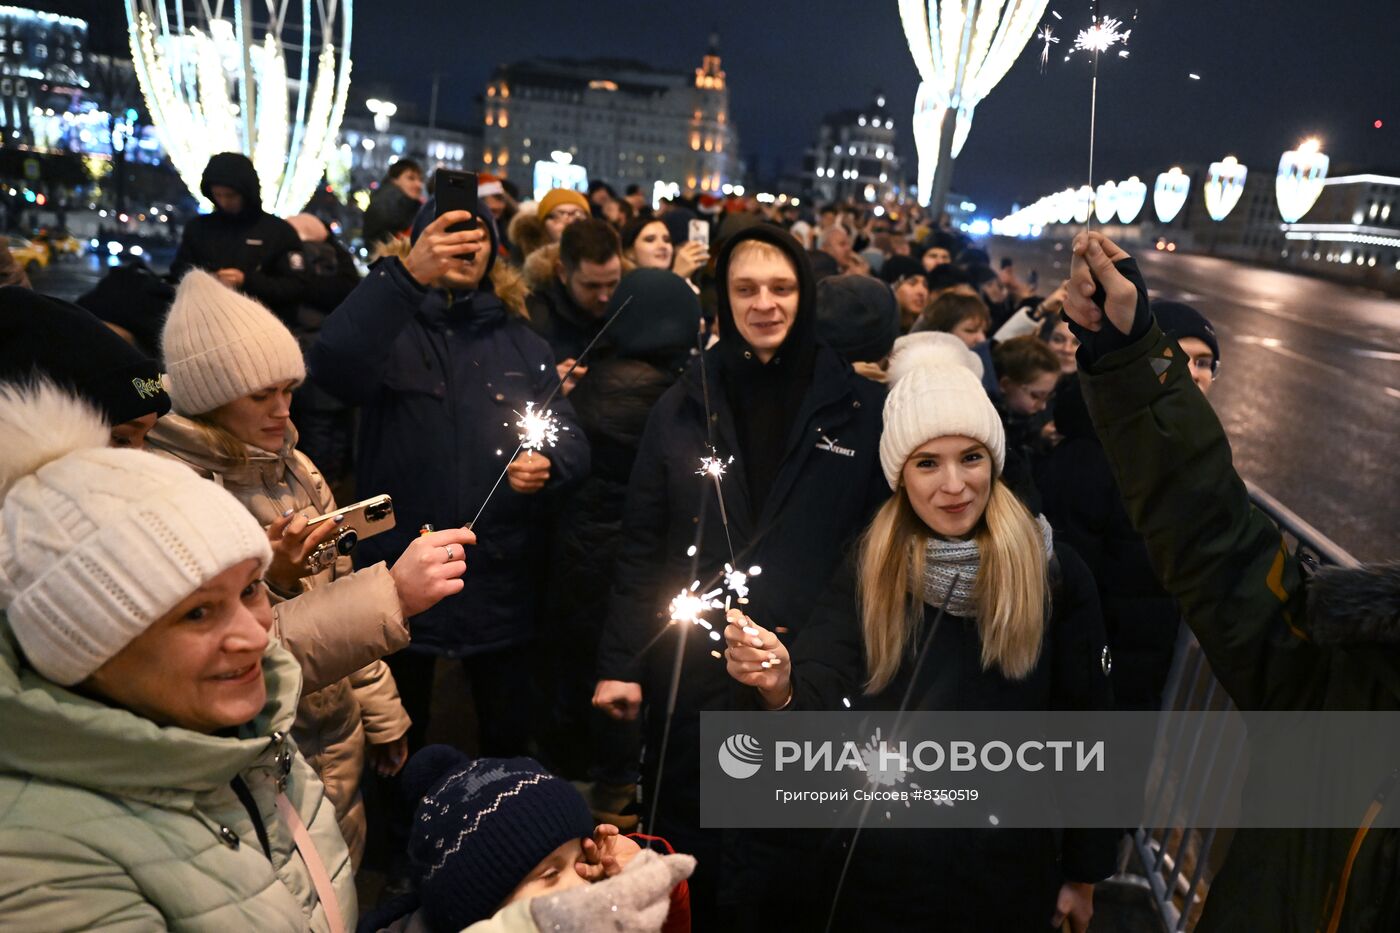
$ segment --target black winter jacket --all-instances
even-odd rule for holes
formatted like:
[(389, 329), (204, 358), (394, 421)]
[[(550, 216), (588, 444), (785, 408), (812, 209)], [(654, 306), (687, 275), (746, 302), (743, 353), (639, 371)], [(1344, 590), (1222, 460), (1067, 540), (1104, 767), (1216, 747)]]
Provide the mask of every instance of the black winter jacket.
[(238, 153), (220, 153), (211, 158), (202, 177), (201, 192), (210, 198), (212, 185), (232, 187), (244, 197), (244, 210), (235, 217), (220, 210), (194, 218), (186, 227), (169, 274), (177, 280), (192, 267), (214, 272), (223, 268), (234, 268), (244, 272), (243, 292), (264, 304), (290, 327), (294, 327), (303, 285), (300, 275), (303, 265), (301, 240), (289, 223), (263, 210), (258, 177), (250, 159)]
[[(530, 327), (548, 343), (557, 361), (578, 358), (604, 325), (606, 318), (592, 318), (572, 300), (565, 286), (555, 276), (551, 276), (548, 285), (531, 293), (527, 298)], [(606, 335), (589, 355), (596, 360), (599, 351), (605, 350), (609, 339)]]
[[(1039, 662), (1024, 679), (1014, 681), (981, 667), (981, 647), (975, 619), (947, 615), (940, 621), (910, 694), (917, 653), (910, 654), (886, 689), (870, 697), (863, 693), (866, 667), (856, 598), (854, 554), (848, 559), (802, 635), (790, 643), (794, 697), (790, 708), (808, 710), (856, 709), (897, 710), (910, 693), (909, 710), (1099, 710), (1113, 708), (1105, 654), (1105, 637), (1093, 578), (1072, 547), (1057, 543), (1051, 571), (1054, 592)], [(1097, 882), (1114, 871), (1117, 831), (1028, 829), (890, 830), (875, 828), (862, 832), (841, 900), (837, 929), (1023, 931), (1049, 925), (1059, 887), (1066, 881)], [(850, 834), (842, 833), (828, 848), (828, 873), (838, 872)], [(922, 647), (938, 610), (926, 604), (916, 644)]]
[(1064, 382), (1056, 397), (1055, 424), (1063, 439), (1040, 463), (1037, 479), (1047, 517), (1060, 539), (1072, 545), (1090, 567), (1096, 582), (1114, 663), (1111, 675), (1118, 709), (1159, 710), (1174, 654), (1181, 621), (1180, 609), (1159, 583), (1149, 558), (1146, 543), (1133, 527), (1087, 409), (1077, 376)]
[[(487, 290), (461, 297), (419, 287), (396, 257), (381, 260), (325, 324), (308, 360), (312, 376), (348, 404), (362, 406), (357, 474), (357, 495), (391, 494), (395, 502), (396, 529), (364, 541), (354, 553), (357, 566), (395, 560), (426, 522), (442, 528), (471, 522), (518, 443), (517, 415), (529, 401), (542, 402), (559, 382), (549, 348)], [(476, 527), (480, 543), (469, 553), (465, 590), (414, 618), (412, 649), (459, 657), (526, 642), (532, 633), (536, 574), (546, 546), (540, 535), (542, 514), (554, 491), (569, 485), (588, 470), (588, 446), (567, 400), (556, 397), (550, 407), (563, 424), (557, 446), (544, 450), (553, 465), (547, 490), (533, 496), (517, 494), (503, 480)]]
[[(817, 353), (812, 385), (787, 440), (787, 452), (762, 513), (752, 511), (740, 462), (730, 467), (722, 485), (735, 552), (742, 567), (761, 566), (762, 574), (751, 581), (749, 613), (764, 626), (782, 633), (798, 633), (819, 601), (822, 582), (834, 572), (846, 547), (889, 493), (878, 458), (884, 387), (856, 376), (836, 353), (823, 345)], [(598, 660), (599, 678), (642, 683), (645, 699), (663, 708), (679, 626), (668, 626), (668, 601), (697, 577), (704, 583), (719, 573), (730, 559), (713, 485), (695, 474), (701, 458), (708, 455), (700, 366), (695, 365), (662, 397), (651, 413), (631, 477), (609, 613)], [(698, 821), (698, 711), (729, 706), (733, 682), (710, 651), (718, 645), (699, 627), (688, 634), (678, 703), (670, 737), (663, 802)], [(714, 349), (706, 353), (719, 456), (726, 458), (738, 450), (733, 415), (718, 382)], [(693, 560), (686, 553), (696, 541), (697, 521), (703, 525), (699, 552)], [(664, 718), (658, 711), (647, 723), (655, 739)]]

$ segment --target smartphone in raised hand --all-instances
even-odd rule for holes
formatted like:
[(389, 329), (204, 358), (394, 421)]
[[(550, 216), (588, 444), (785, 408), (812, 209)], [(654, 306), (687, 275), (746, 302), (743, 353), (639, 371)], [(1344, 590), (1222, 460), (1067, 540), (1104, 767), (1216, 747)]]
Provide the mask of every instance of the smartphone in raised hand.
[(703, 244), (708, 249), (710, 245), (710, 226), (708, 221), (701, 219), (691, 219), (688, 224), (688, 233), (687, 237), (689, 242), (698, 242)]
[[(478, 193), (478, 178), (477, 173), (444, 169), (439, 169), (436, 173), (434, 191), (437, 218), (454, 211), (468, 211), (472, 216), (472, 221), (455, 225), (448, 228), (447, 233), (478, 229), (480, 213)], [(474, 251), (462, 254), (460, 258), (469, 260), (475, 255)]]

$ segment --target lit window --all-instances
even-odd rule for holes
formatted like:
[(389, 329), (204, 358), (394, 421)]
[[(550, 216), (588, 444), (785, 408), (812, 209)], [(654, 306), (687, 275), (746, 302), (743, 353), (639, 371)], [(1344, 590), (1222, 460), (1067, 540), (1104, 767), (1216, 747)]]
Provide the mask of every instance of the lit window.
[(492, 85), (488, 87), (487, 93), (488, 97), (494, 97), (497, 92), (496, 86)]
[(493, 153), (488, 150), (484, 154), (483, 159), (484, 163), (488, 165), (493, 164), (494, 158)]
[(501, 111), (499, 118), (499, 126), (504, 128), (509, 126), (509, 119), (507, 111)]
[(499, 165), (504, 166), (508, 164), (509, 160), (509, 154), (507, 150), (503, 149), (500, 152), (498, 160)]
[(488, 110), (486, 114), (486, 118), (485, 121), (487, 126), (495, 126), (495, 117), (493, 112)]

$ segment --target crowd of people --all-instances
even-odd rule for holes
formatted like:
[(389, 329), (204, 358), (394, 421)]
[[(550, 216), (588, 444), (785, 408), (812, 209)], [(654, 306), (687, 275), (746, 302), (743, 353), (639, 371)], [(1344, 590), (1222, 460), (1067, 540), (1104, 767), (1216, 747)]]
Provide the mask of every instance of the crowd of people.
[[(73, 305), (13, 283), (0, 291), (0, 930), (244, 929), (340, 931), (715, 930), (1087, 930), (1095, 885), (1115, 872), (1119, 833), (1097, 829), (868, 830), (849, 859), (850, 831), (717, 830), (702, 825), (700, 717), (705, 710), (1153, 710), (1160, 706), (1182, 618), (1195, 630), (1218, 677), (1241, 708), (1395, 708), (1394, 667), (1384, 633), (1349, 624), (1337, 594), (1394, 590), (1394, 570), (1310, 572), (1249, 502), (1208, 399), (1221, 350), (1208, 316), (1185, 304), (1152, 301), (1132, 258), (1097, 232), (1075, 239), (1071, 278), (1039, 287), (929, 213), (698, 196), (650, 205), (637, 189), (552, 190), (529, 201), (506, 178), (479, 175), (480, 216), (437, 209), (430, 177), (410, 159), (395, 162), (364, 214), (367, 275), (323, 217), (266, 213), (251, 161), (226, 152), (211, 158), (201, 188), (214, 210), (188, 226), (169, 276), (126, 265)], [(1316, 830), (1239, 833), (1198, 930), (1380, 930), (1400, 922), (1393, 835)], [(670, 599), (734, 561), (757, 568), (745, 603), (712, 620), (720, 643), (669, 617)], [(394, 527), (350, 541), (342, 505), (391, 496)], [(549, 439), (523, 446), (519, 424), (547, 408)]]

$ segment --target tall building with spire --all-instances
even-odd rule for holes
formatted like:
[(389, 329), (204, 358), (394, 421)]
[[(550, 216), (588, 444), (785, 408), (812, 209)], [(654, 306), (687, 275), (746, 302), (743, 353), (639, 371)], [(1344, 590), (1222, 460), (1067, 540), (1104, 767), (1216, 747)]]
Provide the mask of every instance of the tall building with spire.
[(658, 69), (640, 61), (621, 59), (532, 59), (498, 67), (485, 89), (482, 170), (512, 178), (527, 196), (534, 186), (535, 166), (541, 162), (583, 165), (590, 179), (604, 180), (617, 187), (637, 183), (650, 194), (656, 185), (678, 192), (718, 192), (742, 179), (738, 140), (729, 109), (729, 92), (715, 35), (699, 67), (685, 72)]

